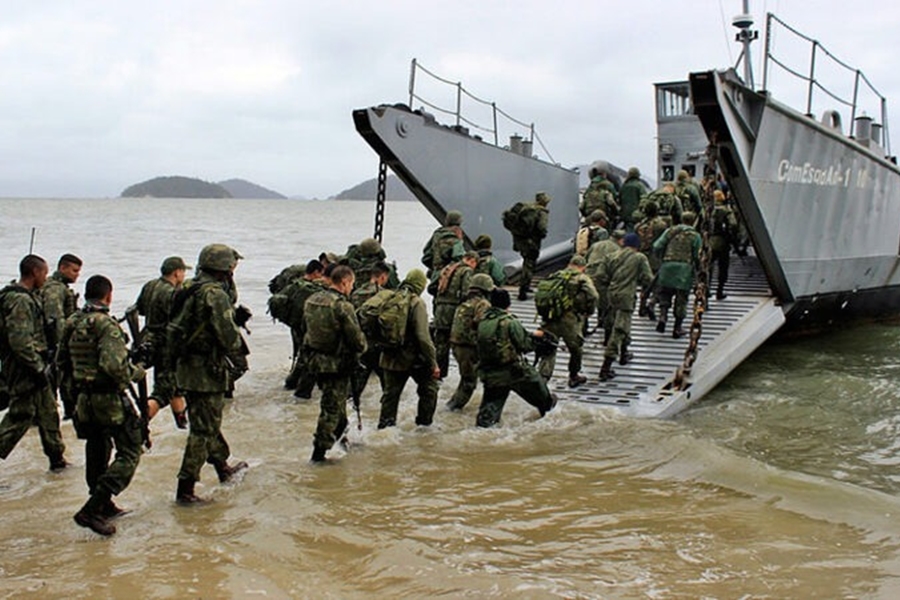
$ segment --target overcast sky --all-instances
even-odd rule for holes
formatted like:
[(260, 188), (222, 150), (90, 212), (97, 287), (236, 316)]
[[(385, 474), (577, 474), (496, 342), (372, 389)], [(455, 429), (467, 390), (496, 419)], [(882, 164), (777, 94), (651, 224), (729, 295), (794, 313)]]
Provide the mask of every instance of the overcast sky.
[[(354, 130), (351, 110), (381, 103), (407, 102), (410, 59), (416, 58), (429, 69), (464, 86), (522, 121), (533, 122), (554, 160), (570, 167), (603, 158), (625, 167), (635, 164), (648, 173), (655, 169), (653, 82), (684, 79), (690, 71), (732, 65), (739, 53), (730, 19), (741, 11), (740, 0), (608, 0), (426, 1), (189, 0), (140, 2), (76, 0), (3, 1), (0, 42), (0, 197), (115, 197), (128, 185), (160, 175), (185, 175), (215, 181), (239, 176), (290, 196), (327, 197), (377, 174), (377, 156)], [(773, 0), (750, 4), (761, 31), (768, 10), (820, 41), (838, 57), (862, 69), (890, 102), (900, 98), (900, 79), (895, 60), (900, 10), (883, 0), (855, 4), (834, 0)], [(452, 106), (453, 92), (433, 90), (436, 102)], [(808, 67), (808, 55), (794, 56), (797, 69)], [(780, 75), (769, 86), (777, 94)], [(762, 53), (762, 32), (754, 52)]]

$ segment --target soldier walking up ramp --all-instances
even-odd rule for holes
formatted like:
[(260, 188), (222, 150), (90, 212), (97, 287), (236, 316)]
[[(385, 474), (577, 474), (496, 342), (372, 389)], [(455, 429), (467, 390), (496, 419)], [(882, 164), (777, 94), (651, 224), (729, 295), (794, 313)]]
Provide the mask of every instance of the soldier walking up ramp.
[[(689, 340), (687, 336), (676, 340), (671, 336), (672, 318), (664, 334), (655, 330), (656, 323), (634, 315), (632, 331), (632, 343), (629, 347), (635, 358), (625, 366), (615, 364), (616, 378), (606, 382), (599, 382), (599, 371), (603, 361), (602, 329), (590, 335), (585, 339), (583, 372), (588, 378), (588, 382), (576, 388), (567, 387), (567, 354), (565, 346), (561, 344), (550, 388), (562, 400), (572, 400), (613, 407), (630, 416), (657, 418), (671, 417), (684, 410), (707, 394), (757, 348), (776, 332), (785, 321), (784, 312), (769, 288), (763, 271), (754, 257), (739, 259), (732, 257), (730, 278), (725, 290), (728, 298), (721, 300), (710, 299), (702, 320), (702, 334), (699, 340), (697, 358), (681, 390), (674, 384), (678, 370), (682, 366)], [(511, 309), (530, 330), (536, 328), (541, 322), (530, 299), (525, 302), (514, 301)], [(590, 330), (597, 323), (596, 315), (590, 318)], [(694, 305), (692, 296), (688, 308)]]

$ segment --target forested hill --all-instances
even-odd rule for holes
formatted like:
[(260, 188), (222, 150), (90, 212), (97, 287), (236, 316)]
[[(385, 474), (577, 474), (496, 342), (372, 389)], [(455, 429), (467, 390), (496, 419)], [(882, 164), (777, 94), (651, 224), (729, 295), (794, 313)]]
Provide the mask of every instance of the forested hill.
[(204, 181), (199, 179), (180, 176), (164, 176), (154, 178), (128, 187), (121, 193), (121, 197), (144, 197), (169, 198), (231, 198), (232, 196), (225, 188), (218, 184)]
[[(362, 200), (375, 199), (377, 195), (377, 179), (373, 178), (341, 192), (333, 198), (337, 200)], [(399, 200), (408, 201), (415, 200), (414, 196), (409, 190), (406, 185), (393, 175), (389, 175), (387, 180), (386, 195), (386, 200)]]
[(230, 193), (233, 198), (256, 199), (286, 199), (286, 196), (282, 194), (249, 181), (237, 178), (221, 181), (217, 184), (222, 187)]

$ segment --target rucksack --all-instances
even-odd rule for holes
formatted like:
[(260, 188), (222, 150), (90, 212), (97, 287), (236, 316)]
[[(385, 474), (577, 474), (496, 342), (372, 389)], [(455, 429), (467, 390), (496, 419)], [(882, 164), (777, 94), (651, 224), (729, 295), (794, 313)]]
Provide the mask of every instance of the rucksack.
[(320, 285), (302, 278), (293, 281), (279, 293), (271, 295), (268, 304), (268, 311), (272, 317), (294, 329), (301, 329), (303, 325), (303, 307), (306, 300), (316, 292), (324, 288)]
[(337, 294), (323, 289), (319, 292), (311, 295), (306, 303), (305, 313), (308, 309), (305, 320), (306, 334), (303, 342), (314, 350), (327, 354), (335, 354), (339, 349), (340, 340), (339, 332), (335, 327), (335, 308), (338, 298)]
[(479, 297), (467, 300), (458, 306), (455, 311), (450, 335), (450, 340), (452, 343), (472, 346), (477, 346), (477, 332), (478, 324), (481, 320), (490, 304), (486, 299)]
[(269, 281), (268, 288), (271, 294), (276, 294), (281, 292), (294, 280), (304, 275), (306, 271), (306, 265), (296, 264), (287, 267)]
[(504, 211), (502, 215), (503, 226), (516, 237), (528, 237), (532, 235), (536, 227), (538, 220), (538, 208), (532, 204), (528, 204), (521, 202), (517, 202), (510, 208)]
[(507, 313), (488, 313), (479, 323), (477, 329), (478, 350), (479, 360), (482, 365), (507, 365), (515, 362), (519, 359), (519, 354), (510, 339), (509, 326), (514, 317)]
[(570, 293), (568, 283), (576, 273), (576, 271), (566, 269), (555, 273), (538, 283), (534, 298), (535, 306), (538, 313), (544, 318), (550, 320), (557, 319), (573, 308), (574, 300)]
[(359, 309), (357, 313), (360, 326), (370, 342), (384, 348), (398, 348), (404, 344), (411, 301), (408, 290), (382, 290), (364, 303)]

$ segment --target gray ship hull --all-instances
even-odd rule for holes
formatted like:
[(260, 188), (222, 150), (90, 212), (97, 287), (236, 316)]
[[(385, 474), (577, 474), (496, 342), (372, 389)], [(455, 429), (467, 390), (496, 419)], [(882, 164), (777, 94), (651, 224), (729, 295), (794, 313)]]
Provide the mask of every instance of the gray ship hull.
[(690, 78), (694, 109), (710, 139), (717, 142), (720, 165), (744, 216), (756, 252), (773, 291), (786, 308), (789, 326), (813, 327), (846, 318), (878, 318), (898, 314), (900, 295), (900, 171), (874, 143), (869, 148), (827, 124), (820, 123), (773, 100), (768, 94), (751, 91), (730, 71), (693, 73)]
[(442, 223), (448, 210), (460, 210), (464, 216), (463, 227), (471, 243), (480, 233), (492, 236), (494, 254), (501, 263), (515, 267), (520, 256), (513, 250), (511, 235), (502, 227), (501, 212), (518, 201), (532, 201), (537, 191), (546, 191), (552, 198), (548, 234), (543, 243), (539, 263), (553, 263), (572, 253), (574, 236), (578, 228), (579, 172), (484, 142), (463, 130), (438, 124), (430, 115), (411, 111), (404, 105), (382, 105), (377, 107), (354, 110), (353, 116), (356, 129), (382, 159), (436, 219)]

